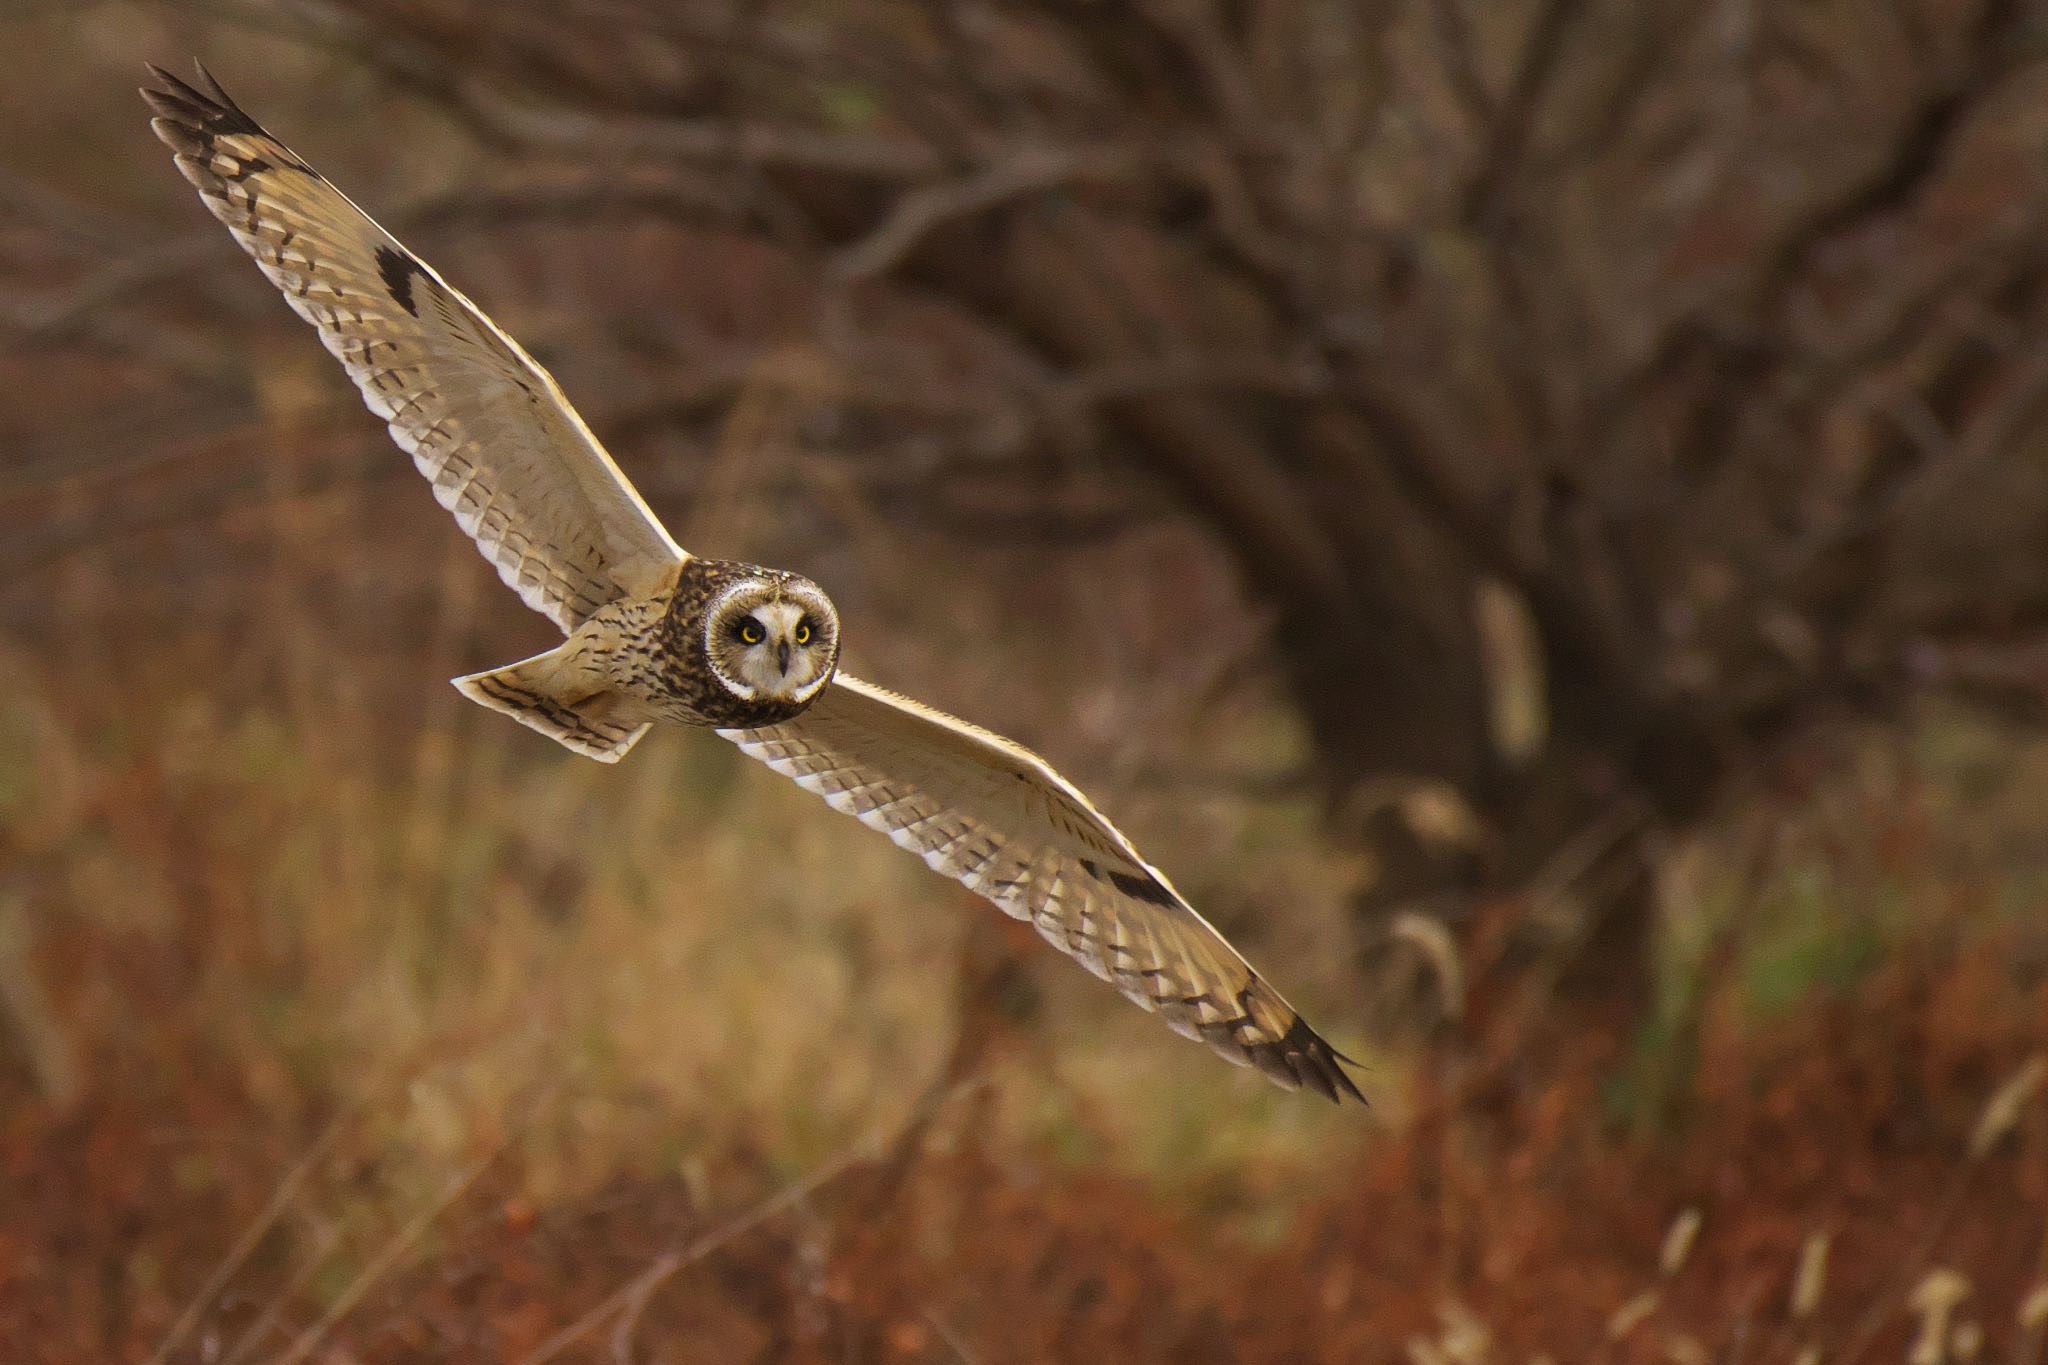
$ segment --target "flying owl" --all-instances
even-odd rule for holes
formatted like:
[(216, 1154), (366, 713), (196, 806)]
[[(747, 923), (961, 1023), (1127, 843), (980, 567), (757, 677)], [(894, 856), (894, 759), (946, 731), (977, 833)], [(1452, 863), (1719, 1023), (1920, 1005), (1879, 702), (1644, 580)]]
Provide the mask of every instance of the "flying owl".
[(238, 107), (202, 67), (198, 88), (151, 66), (158, 86), (141, 91), (182, 175), (327, 346), (506, 584), (565, 633), (564, 644), (521, 662), (453, 680), (463, 694), (601, 762), (617, 762), (657, 720), (708, 728), (1018, 918), (1172, 1028), (1290, 1089), (1305, 1085), (1332, 1099), (1362, 1097), (1335, 1052), (1083, 795), (1036, 755), (1001, 737), (838, 671), (842, 627), (832, 601), (798, 573), (693, 556), (678, 546), (541, 366), (480, 310)]

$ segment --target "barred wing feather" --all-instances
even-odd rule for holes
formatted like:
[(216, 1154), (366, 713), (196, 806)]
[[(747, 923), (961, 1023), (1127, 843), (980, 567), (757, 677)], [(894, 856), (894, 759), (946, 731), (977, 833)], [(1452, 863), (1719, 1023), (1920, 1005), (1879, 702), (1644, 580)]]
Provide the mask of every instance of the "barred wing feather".
[(582, 421), (549, 375), (481, 311), (239, 108), (202, 67), (199, 88), (151, 66), (159, 87), (141, 92), (155, 114), (153, 128), (204, 202), (322, 339), (464, 529), (522, 599), (568, 632), (610, 600), (661, 592), (685, 556)]
[(1284, 1088), (1310, 1087), (1330, 1098), (1360, 1095), (1337, 1054), (1169, 884), (1083, 796), (1034, 754), (1000, 737), (841, 673), (802, 716), (774, 727), (719, 731), (746, 752), (921, 857), (933, 870), (958, 880), (1012, 916), (1032, 923), (1043, 937), (1185, 1036), (1205, 1041), (1228, 1061), (1255, 1066)]

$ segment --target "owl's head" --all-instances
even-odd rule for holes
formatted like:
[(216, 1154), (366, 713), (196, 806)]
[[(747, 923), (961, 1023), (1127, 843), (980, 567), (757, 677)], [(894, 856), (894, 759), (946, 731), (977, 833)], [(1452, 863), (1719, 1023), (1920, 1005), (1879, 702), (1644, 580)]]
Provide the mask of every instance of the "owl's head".
[(816, 585), (799, 575), (763, 572), (742, 577), (725, 587), (711, 603), (704, 617), (706, 659), (714, 675), (734, 696), (749, 702), (808, 703), (833, 675), (839, 650), (839, 623), (834, 605)]

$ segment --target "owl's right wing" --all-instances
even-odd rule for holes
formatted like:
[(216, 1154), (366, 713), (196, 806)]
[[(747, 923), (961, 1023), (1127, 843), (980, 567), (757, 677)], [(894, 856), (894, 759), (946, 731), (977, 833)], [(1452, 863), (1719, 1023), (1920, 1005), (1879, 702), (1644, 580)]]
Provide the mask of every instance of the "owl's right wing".
[(342, 363), (364, 398), (507, 584), (567, 633), (602, 606), (621, 597), (652, 597), (672, 583), (676, 567), (687, 558), (539, 364), (473, 304), (240, 109), (202, 67), (200, 89), (151, 66), (160, 87), (141, 91), (156, 116), (151, 125), (204, 202)]
[(746, 752), (921, 857), (932, 869), (963, 883), (1015, 918), (1031, 921), (1043, 937), (1184, 1035), (1204, 1041), (1227, 1060), (1256, 1067), (1284, 1088), (1310, 1087), (1332, 1099), (1362, 1096), (1340, 1063), (1344, 1060), (1137, 852), (1119, 831), (1041, 758), (1006, 739), (842, 673), (794, 720), (772, 727), (718, 731)]

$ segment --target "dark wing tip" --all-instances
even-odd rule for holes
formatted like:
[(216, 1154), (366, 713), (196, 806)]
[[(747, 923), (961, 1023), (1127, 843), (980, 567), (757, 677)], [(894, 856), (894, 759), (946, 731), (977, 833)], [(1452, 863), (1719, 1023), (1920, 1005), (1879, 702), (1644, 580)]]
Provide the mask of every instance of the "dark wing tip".
[(1305, 1086), (1337, 1104), (1347, 1095), (1362, 1105), (1369, 1104), (1345, 1068), (1345, 1064), (1357, 1065), (1333, 1047), (1310, 1027), (1304, 1018), (1298, 1016), (1279, 1041), (1251, 1045), (1247, 1050), (1254, 1065), (1274, 1080), (1290, 1088)]
[(226, 132), (268, 136), (262, 128), (239, 107), (204, 66), (194, 63), (201, 89), (152, 63), (145, 63), (146, 68), (157, 84), (140, 89), (143, 99), (158, 116), (209, 138)]

